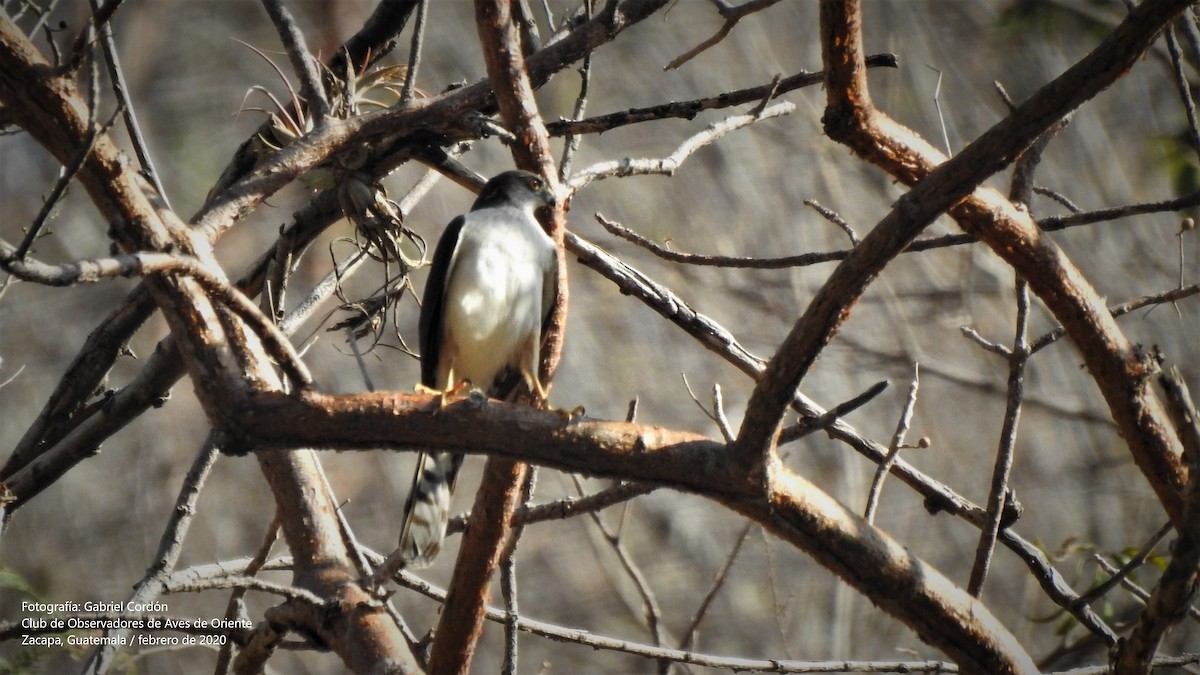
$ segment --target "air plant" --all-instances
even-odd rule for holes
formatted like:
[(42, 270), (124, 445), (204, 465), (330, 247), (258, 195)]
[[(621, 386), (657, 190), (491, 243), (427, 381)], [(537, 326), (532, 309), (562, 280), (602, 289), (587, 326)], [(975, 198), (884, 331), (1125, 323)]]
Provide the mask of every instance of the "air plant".
[[(427, 245), (421, 237), (404, 226), (402, 213), (397, 203), (389, 198), (381, 182), (362, 170), (371, 156), (369, 145), (360, 144), (336, 153), (330, 160), (304, 174), (300, 179), (308, 188), (319, 190), (335, 189), (342, 212), (354, 225), (363, 246), (372, 257), (385, 263), (395, 261), (401, 263), (402, 273), (424, 264)], [(384, 65), (355, 74), (350, 59), (346, 59), (346, 71), (339, 75), (323, 65), (330, 102), (330, 116), (344, 120), (360, 114), (366, 108), (381, 109), (389, 107), (388, 97), (399, 101), (408, 68), (404, 65)], [(265, 113), (270, 120), (269, 129), (257, 137), (268, 149), (279, 150), (295, 142), (314, 128), (314, 122), (301, 96), (284, 72), (267, 53), (240, 40), (270, 65), (284, 85), (289, 95), (290, 105), (286, 105), (263, 85), (254, 85), (246, 92), (241, 109)], [(260, 94), (269, 100), (271, 108), (247, 107), (245, 103), (253, 94)], [(409, 256), (402, 245), (405, 239), (417, 248), (417, 256)]]
[[(404, 225), (404, 216), (398, 203), (390, 199), (382, 182), (363, 169), (372, 158), (371, 146), (358, 143), (333, 154), (329, 160), (305, 173), (299, 180), (313, 190), (334, 190), (343, 214), (355, 227), (357, 246), (368, 255), (384, 264), (384, 284), (376, 295), (361, 301), (350, 301), (339, 293), (345, 303), (339, 308), (354, 314), (330, 330), (350, 329), (358, 338), (372, 331), (378, 344), (382, 325), (381, 318), (388, 307), (394, 307), (406, 292), (411, 292), (408, 271), (426, 264), (427, 244), (421, 236)], [(400, 101), (408, 68), (403, 65), (383, 65), (357, 74), (347, 57), (345, 72), (338, 74), (323, 65), (331, 118), (347, 119), (375, 109), (384, 109)], [(241, 109), (260, 112), (268, 116), (269, 126), (257, 138), (267, 150), (278, 151), (298, 141), (314, 129), (315, 123), (303, 98), (281, 68), (262, 50), (242, 42), (270, 65), (287, 90), (289, 105), (285, 104), (263, 85), (254, 85), (246, 92)], [(246, 102), (253, 94), (265, 97), (270, 105), (265, 107), (247, 107)], [(399, 263), (400, 273), (394, 276), (390, 273), (391, 262)], [(406, 253), (405, 241), (415, 249), (416, 256)]]

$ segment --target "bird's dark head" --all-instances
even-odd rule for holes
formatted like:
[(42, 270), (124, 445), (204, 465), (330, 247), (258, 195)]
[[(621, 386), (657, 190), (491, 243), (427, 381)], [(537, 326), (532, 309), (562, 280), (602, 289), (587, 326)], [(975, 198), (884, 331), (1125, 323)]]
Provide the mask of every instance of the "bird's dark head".
[(471, 210), (487, 208), (508, 204), (520, 208), (531, 207), (535, 209), (545, 206), (553, 206), (556, 200), (547, 182), (539, 176), (528, 171), (514, 170), (499, 174), (488, 181), (480, 193)]

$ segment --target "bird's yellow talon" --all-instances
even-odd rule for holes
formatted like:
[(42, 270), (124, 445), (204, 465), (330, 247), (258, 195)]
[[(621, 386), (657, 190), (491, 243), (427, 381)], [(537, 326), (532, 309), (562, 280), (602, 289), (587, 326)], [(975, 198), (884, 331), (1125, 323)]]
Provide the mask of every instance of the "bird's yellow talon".
[(550, 405), (547, 401), (543, 399), (539, 407), (543, 410), (554, 413), (563, 418), (564, 423), (568, 423), (576, 419), (586, 415), (585, 409), (582, 405), (578, 405), (570, 409), (560, 408)]
[(415, 390), (420, 393), (429, 394), (433, 394), (439, 396), (439, 408), (444, 408), (451, 402), (465, 396), (470, 393), (472, 385), (468, 380), (462, 380), (448, 389), (442, 390), (419, 383), (415, 386)]

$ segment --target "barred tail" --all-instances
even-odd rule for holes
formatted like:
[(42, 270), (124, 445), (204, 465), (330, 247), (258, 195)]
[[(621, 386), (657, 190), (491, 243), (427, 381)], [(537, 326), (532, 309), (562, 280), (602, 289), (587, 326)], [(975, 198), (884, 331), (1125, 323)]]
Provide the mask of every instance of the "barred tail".
[(446, 532), (451, 496), (457, 476), (463, 460), (463, 455), (443, 452), (422, 452), (419, 456), (412, 486), (405, 507), (404, 522), (400, 537), (399, 546), (406, 563), (411, 566), (422, 567), (430, 564), (439, 551)]

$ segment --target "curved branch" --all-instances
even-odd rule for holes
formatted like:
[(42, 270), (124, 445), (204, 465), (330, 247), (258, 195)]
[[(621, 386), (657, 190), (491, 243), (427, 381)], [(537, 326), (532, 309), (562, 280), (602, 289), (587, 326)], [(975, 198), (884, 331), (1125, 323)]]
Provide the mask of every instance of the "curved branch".
[(823, 55), (827, 74), (828, 107), (823, 119), (827, 133), (913, 188), (836, 269), (779, 348), (751, 398), (738, 441), (746, 461), (765, 463), (774, 443), (782, 415), (800, 381), (875, 276), (938, 215), (947, 210), (966, 231), (986, 243), (1022, 275), (1075, 341), (1138, 465), (1175, 522), (1180, 521), (1185, 472), (1179, 460), (1179, 443), (1171, 433), (1160, 404), (1147, 386), (1155, 365), (1126, 339), (1096, 292), (1056, 245), (1043, 235), (1030, 218), (994, 190), (978, 187), (984, 179), (1008, 165), (1045, 130), (1128, 71), (1156, 37), (1160, 29), (1190, 3), (1185, 0), (1149, 0), (1141, 4), (1096, 49), (1042, 89), (953, 158), (943, 162), (940, 152), (872, 106), (866, 84), (859, 9), (856, 0), (825, 0), (821, 3)]
[(918, 633), (921, 638), (950, 655), (968, 672), (1034, 673), (1034, 664), (987, 608), (879, 530), (776, 461), (768, 467), (765, 483), (739, 463), (738, 448), (689, 432), (648, 425), (592, 420), (564, 421), (562, 414), (470, 396), (441, 407), (437, 396), (385, 392), (340, 396), (305, 391), (294, 395), (262, 391), (246, 401), (230, 401), (238, 416), (237, 426), (227, 430), (265, 448), (312, 447), (413, 449), (435, 445), (448, 451), (499, 456), (510, 460), (532, 462), (571, 472), (664, 485), (710, 498), (750, 517), (805, 552)]
[[(416, 672), (416, 660), (392, 618), (356, 583), (358, 576), (340, 536), (335, 503), (312, 452), (268, 452), (258, 455), (260, 465), (278, 504), (283, 530), (297, 562), (295, 584), (330, 599), (339, 611), (313, 625), (352, 670), (365, 672), (383, 667)], [(149, 278), (148, 289), (169, 323), (204, 408), (217, 424), (230, 413), (222, 408), (227, 393), (244, 392), (254, 386), (276, 388), (281, 386), (260, 343), (237, 322), (225, 321), (204, 290), (192, 277), (157, 272)], [(137, 176), (128, 159), (106, 134), (100, 134), (78, 177), (97, 208), (112, 226), (114, 237), (128, 250), (191, 255), (215, 273), (221, 272), (208, 242), (186, 229), (176, 215), (154, 198), (154, 189)], [(22, 126), (57, 159), (69, 158), (90, 134), (78, 91), (70, 77), (54, 74), (42, 55), (10, 22), (0, 22), (0, 100)]]

